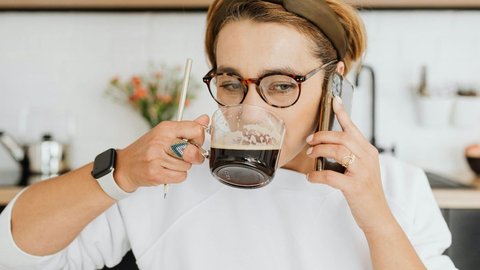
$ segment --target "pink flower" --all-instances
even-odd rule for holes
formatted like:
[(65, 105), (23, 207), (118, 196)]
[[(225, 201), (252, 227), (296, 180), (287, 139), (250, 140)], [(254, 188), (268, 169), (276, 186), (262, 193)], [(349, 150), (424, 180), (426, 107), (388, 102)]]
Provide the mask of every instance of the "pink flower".
[(171, 103), (173, 99), (174, 98), (170, 95), (160, 95), (156, 97), (158, 98), (157, 99), (162, 102), (165, 103)]
[(147, 97), (148, 94), (146, 89), (142, 87), (137, 87), (134, 92), (132, 96), (130, 96), (130, 100), (133, 102), (135, 102), (146, 97)]
[(141, 86), (142, 82), (140, 77), (138, 76), (133, 76), (131, 80), (133, 85), (134, 85), (135, 88), (139, 88), (137, 87)]

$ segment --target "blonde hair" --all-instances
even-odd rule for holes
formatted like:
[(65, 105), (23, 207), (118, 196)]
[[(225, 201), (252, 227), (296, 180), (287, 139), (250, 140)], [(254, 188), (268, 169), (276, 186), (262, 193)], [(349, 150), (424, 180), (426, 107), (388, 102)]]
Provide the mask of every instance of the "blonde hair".
[[(215, 0), (210, 6), (207, 17), (207, 26), (205, 40), (205, 47), (207, 56), (210, 63), (214, 68), (216, 65), (216, 43), (219, 32), (228, 22), (237, 21), (244, 19), (248, 19), (257, 22), (265, 22), (278, 23), (291, 26), (307, 36), (315, 45), (313, 53), (324, 63), (337, 59), (337, 53), (331, 42), (327, 39), (320, 29), (306, 19), (285, 10), (281, 5), (259, 0), (243, 0), (235, 1), (227, 7), (224, 8), (225, 0)], [(340, 59), (345, 63), (345, 73), (348, 73), (353, 64), (362, 57), (366, 47), (366, 32), (362, 21), (356, 10), (351, 6), (339, 0), (325, 0), (326, 2), (336, 14), (339, 21), (343, 27), (346, 33), (347, 50), (344, 59)], [(329, 72), (334, 70), (336, 66), (331, 66)]]

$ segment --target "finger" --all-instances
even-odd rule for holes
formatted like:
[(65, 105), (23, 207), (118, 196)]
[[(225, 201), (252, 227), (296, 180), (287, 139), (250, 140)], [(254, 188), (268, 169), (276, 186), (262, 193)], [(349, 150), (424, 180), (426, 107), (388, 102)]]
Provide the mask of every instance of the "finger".
[(169, 154), (165, 153), (162, 157), (161, 159), (163, 163), (162, 162), (162, 166), (168, 169), (178, 171), (187, 171), (191, 169), (192, 165), (192, 164), (183, 160), (170, 156)]
[[(349, 160), (346, 158), (351, 158), (352, 152), (343, 145), (327, 144), (321, 144), (316, 146), (312, 147), (307, 150), (307, 155), (312, 158), (323, 157), (335, 159), (339, 164), (344, 164)], [(348, 168), (349, 172), (355, 173), (356, 166), (353, 166), (354, 163), (359, 161), (354, 160), (352, 164)]]
[(342, 191), (342, 192), (347, 190), (349, 185), (351, 184), (351, 179), (347, 176), (343, 174), (333, 171), (329, 170), (326, 170), (322, 171), (314, 171), (308, 174), (307, 177), (308, 180), (313, 183), (325, 184), (334, 188)]
[(357, 143), (355, 138), (354, 138), (349, 134), (345, 132), (331, 131), (320, 131), (313, 134), (307, 138), (308, 145), (315, 146), (321, 144), (332, 144), (343, 145), (352, 152), (356, 154), (357, 156), (361, 156), (365, 149), (361, 144)]
[(187, 172), (183, 171), (179, 171), (173, 170), (163, 167), (163, 161), (157, 160), (150, 164), (150, 166), (147, 178), (150, 180), (150, 184), (154, 186), (162, 184), (179, 183), (185, 180), (187, 176)]
[(164, 168), (164, 169), (160, 171), (159, 179), (160, 178), (161, 179), (160, 181), (164, 183), (180, 183), (186, 180), (187, 176), (187, 173), (188, 172), (171, 170)]
[(207, 115), (205, 114), (198, 117), (194, 121), (202, 126), (203, 130), (202, 138), (198, 139), (198, 140), (194, 138), (194, 139), (190, 141), (194, 143), (198, 146), (202, 146), (204, 142), (205, 138), (205, 134), (206, 130), (209, 128), (210, 121), (210, 117)]
[(183, 160), (183, 155), (186, 148), (189, 144), (189, 142), (185, 140), (176, 138), (170, 144), (166, 146), (165, 152), (169, 155), (175, 158)]
[(180, 124), (175, 131), (175, 137), (178, 138), (186, 139), (195, 143), (199, 145), (203, 145), (205, 138), (205, 126), (196, 122), (192, 121), (188, 122), (182, 122), (178, 123)]
[(183, 154), (183, 160), (189, 163), (194, 164), (201, 164), (204, 162), (205, 158), (201, 153), (201, 150), (195, 146), (191, 144), (189, 144), (186, 148)]
[(200, 136), (195, 137), (190, 139), (191, 138), (185, 138), (199, 146), (203, 145), (205, 138), (205, 131), (208, 127), (210, 120), (209, 116), (205, 114), (196, 118), (193, 122), (196, 123), (202, 127)]
[(169, 121), (165, 121), (156, 126), (153, 131), (157, 137), (162, 138), (167, 137), (172, 138), (176, 138), (190, 140), (194, 142), (199, 145), (203, 145), (205, 137), (205, 125), (202, 123), (206, 122), (203, 117), (199, 119), (200, 124), (194, 121), (183, 121), (177, 122)]
[(360, 138), (362, 138), (365, 142), (366, 140), (363, 135), (353, 122), (348, 114), (345, 110), (340, 97), (339, 98), (338, 96), (334, 98), (333, 107), (334, 111), (339, 122), (343, 130), (348, 133), (352, 133), (355, 137)]
[(208, 115), (204, 114), (200, 116), (195, 119), (194, 122), (195, 122), (205, 127), (209, 125), (210, 121), (210, 119)]
[(205, 158), (204, 153), (208, 152), (193, 142), (180, 139), (175, 139), (170, 145), (166, 147), (164, 153), (174, 158), (185, 161), (192, 164), (199, 164), (203, 163)]

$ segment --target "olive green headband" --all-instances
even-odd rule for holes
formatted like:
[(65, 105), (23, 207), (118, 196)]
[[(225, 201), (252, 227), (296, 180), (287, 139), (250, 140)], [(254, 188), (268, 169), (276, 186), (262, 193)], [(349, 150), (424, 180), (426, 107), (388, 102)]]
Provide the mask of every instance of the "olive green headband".
[(346, 43), (346, 36), (345, 31), (338, 19), (338, 17), (331, 7), (327, 4), (325, 0), (264, 0), (266, 1), (282, 5), (286, 10), (308, 20), (319, 28), (323, 33), (331, 42), (336, 50), (339, 58), (338, 60), (342, 60), (346, 53), (347, 48)]
[[(338, 60), (344, 59), (347, 48), (345, 31), (338, 18), (338, 17), (331, 7), (327, 4), (325, 0), (263, 0), (265, 1), (281, 5), (288, 11), (306, 19), (318, 27), (332, 44), (337, 52), (338, 56)], [(226, 0), (224, 2), (234, 3), (238, 1), (234, 0)]]

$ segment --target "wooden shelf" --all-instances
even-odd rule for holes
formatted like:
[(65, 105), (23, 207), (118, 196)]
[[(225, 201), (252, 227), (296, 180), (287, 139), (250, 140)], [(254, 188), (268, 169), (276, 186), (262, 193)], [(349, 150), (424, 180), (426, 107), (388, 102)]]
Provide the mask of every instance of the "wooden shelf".
[(5, 8), (18, 9), (24, 8), (33, 9), (133, 9), (156, 8), (192, 8), (207, 8), (212, 1), (213, 0), (135, 0), (57, 0), (2, 0), (0, 3), (0, 8), (7, 9)]
[(345, 1), (354, 5), (361, 8), (480, 8), (480, 0), (345, 0)]
[(76, 0), (2, 0), (0, 3), (0, 9), (78, 9), (142, 9), (155, 8), (153, 9), (163, 8), (167, 9), (172, 8), (184, 8), (188, 9), (207, 8), (212, 1), (213, 0), (135, 0)]
[[(96, 9), (100, 10), (105, 9), (197, 9), (206, 9), (213, 0), (75, 0), (2, 0), (0, 3), (0, 9), (6, 10), (11, 9)], [(356, 6), (363, 8), (446, 8), (480, 8), (480, 0), (387, 0), (345, 0)]]

